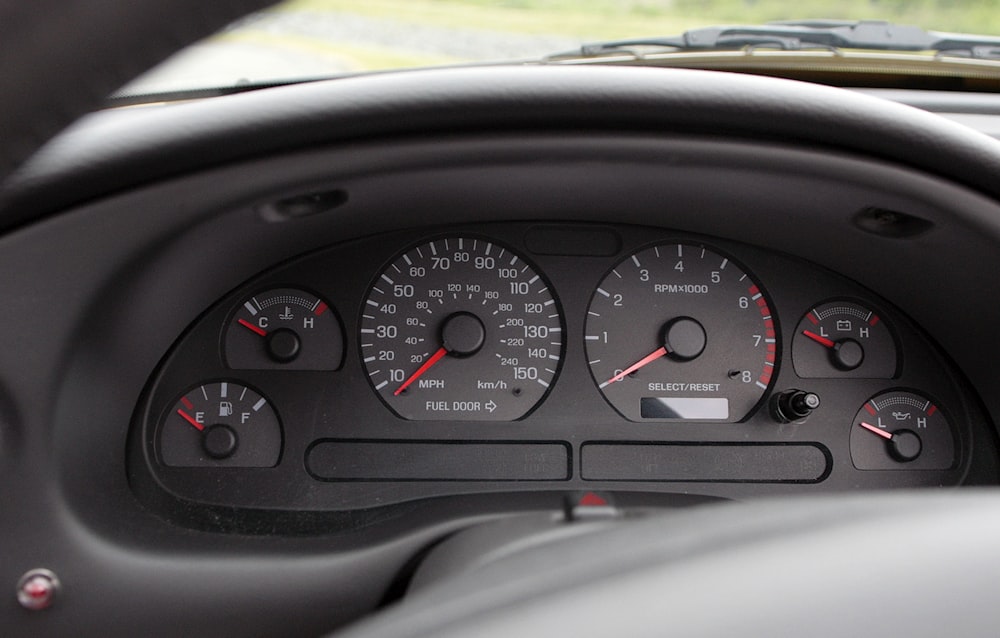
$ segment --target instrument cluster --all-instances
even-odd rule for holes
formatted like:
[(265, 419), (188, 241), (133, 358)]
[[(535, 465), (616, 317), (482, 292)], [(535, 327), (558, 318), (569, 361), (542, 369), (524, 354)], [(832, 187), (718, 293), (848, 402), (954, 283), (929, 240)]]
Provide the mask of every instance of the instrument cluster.
[(988, 422), (958, 372), (926, 333), (879, 295), (815, 265), (748, 245), (635, 226), (503, 223), (429, 231), (405, 231), (346, 242), (280, 265), (246, 282), (193, 322), (152, 376), (136, 418), (133, 470), (151, 475), (160, 489), (183, 502), (236, 508), (349, 511), (437, 496), (505, 491), (572, 490), (683, 492), (733, 498), (775, 492), (960, 484), (966, 469), (974, 429)]

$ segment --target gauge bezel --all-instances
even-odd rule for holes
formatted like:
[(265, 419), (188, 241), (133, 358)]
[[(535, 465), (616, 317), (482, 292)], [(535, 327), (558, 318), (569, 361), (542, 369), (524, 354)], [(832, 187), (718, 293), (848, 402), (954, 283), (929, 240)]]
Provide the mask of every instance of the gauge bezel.
[[(900, 379), (903, 375), (905, 362), (903, 348), (895, 326), (895, 319), (880, 305), (868, 299), (856, 296), (831, 296), (823, 299), (809, 305), (804, 312), (800, 313), (795, 323), (795, 329), (789, 340), (789, 358), (790, 368), (798, 378), (805, 380), (822, 379), (883, 379), (887, 381)], [(853, 304), (867, 308), (877, 315), (887, 330), (891, 339), (895, 354), (894, 369), (892, 376), (886, 377), (876, 377), (848, 374), (832, 374), (828, 376), (813, 376), (805, 377), (801, 375), (795, 365), (796, 357), (796, 346), (799, 326), (814, 309), (824, 305), (841, 302)]]
[[(286, 439), (285, 424), (280, 411), (271, 399), (254, 384), (248, 382), (241, 378), (219, 376), (204, 379), (196, 383), (185, 386), (183, 390), (174, 393), (173, 398), (170, 402), (163, 405), (148, 443), (152, 451), (152, 457), (160, 467), (183, 470), (204, 471), (218, 469), (225, 471), (250, 470), (266, 470), (279, 467), (282, 463), (285, 455)], [(162, 454), (162, 437), (164, 429), (175, 405), (190, 392), (200, 387), (220, 383), (232, 383), (240, 385), (252, 391), (265, 400), (267, 405), (273, 413), (278, 427), (278, 449), (274, 464), (269, 466), (254, 466), (234, 465), (221, 462), (213, 464), (190, 466), (169, 465), (165, 461)]]
[[(268, 285), (257, 287), (239, 297), (229, 313), (220, 329), (219, 338), (219, 353), (220, 359), (226, 368), (238, 372), (261, 370), (313, 371), (319, 372), (342, 370), (347, 356), (347, 338), (343, 318), (333, 302), (323, 294), (309, 286), (295, 283), (286, 283), (280, 282), (273, 285)], [(251, 368), (241, 367), (235, 367), (230, 360), (227, 349), (227, 337), (241, 310), (243, 303), (263, 293), (279, 289), (293, 289), (312, 295), (327, 305), (327, 311), (332, 313), (339, 336), (340, 351), (336, 367), (328, 368), (302, 368), (291, 365), (276, 365), (272, 367)]]
[[(391, 414), (400, 420), (412, 422), (431, 421), (465, 421), (502, 423), (523, 421), (539, 408), (551, 394), (560, 377), (566, 356), (567, 340), (567, 324), (562, 302), (550, 279), (523, 250), (513, 248), (509, 241), (479, 233), (458, 231), (429, 235), (407, 244), (383, 261), (368, 282), (357, 312), (356, 329), (357, 357), (369, 387)], [(372, 378), (366, 356), (362, 331), (365, 321), (364, 315), (374, 288), (394, 263), (417, 249), (438, 242), (452, 239), (482, 241), (507, 251), (527, 266), (543, 285), (542, 290), (549, 291), (557, 316), (555, 321), (558, 325), (560, 337), (558, 358), (543, 390), (532, 404), (515, 418), (496, 419), (465, 415), (453, 418), (449, 415), (443, 418), (439, 415), (422, 418), (407, 416), (399, 412), (376, 385)], [(412, 364), (414, 370), (419, 366)]]
[[(851, 420), (848, 436), (848, 448), (850, 452), (850, 461), (853, 469), (860, 472), (895, 472), (906, 471), (929, 472), (949, 472), (961, 467), (963, 460), (963, 436), (959, 429), (961, 425), (953, 419), (952, 410), (941, 402), (934, 393), (909, 386), (896, 386), (885, 388), (866, 398), (859, 406)], [(858, 416), (867, 404), (880, 397), (895, 393), (905, 393), (917, 396), (925, 399), (934, 406), (944, 420), (951, 438), (952, 450), (951, 462), (948, 467), (920, 467), (919, 458), (909, 462), (896, 461), (892, 464), (887, 464), (883, 467), (876, 467), (866, 468), (858, 467), (854, 454), (854, 437), (859, 435), (855, 431), (857, 427)]]
[[(783, 342), (779, 316), (770, 294), (754, 271), (747, 267), (742, 259), (731, 254), (730, 250), (720, 249), (714, 244), (697, 237), (681, 237), (669, 235), (662, 238), (640, 244), (628, 250), (623, 250), (614, 262), (594, 285), (587, 307), (587, 315), (583, 329), (583, 347), (588, 362), (587, 366), (595, 388), (609, 405), (624, 418), (634, 423), (685, 423), (726, 424), (743, 423), (752, 419), (767, 402), (781, 373), (783, 354)], [(699, 248), (713, 253), (739, 269), (757, 290), (768, 312), (767, 316), (761, 313), (763, 321), (771, 320), (771, 327), (762, 326), (765, 344), (768, 330), (773, 332), (773, 349), (764, 351), (760, 373), (755, 375), (753, 385), (761, 389), (757, 398), (744, 414), (737, 419), (729, 418), (648, 418), (634, 419), (610, 398), (601, 386), (604, 382), (595, 371), (591, 359), (592, 355), (587, 337), (592, 331), (590, 325), (592, 308), (601, 287), (619, 267), (638, 255), (659, 247), (678, 246)], [(769, 368), (770, 372), (763, 387), (761, 377)], [(687, 316), (683, 311), (668, 319)], [(757, 307), (762, 308), (758, 301)]]

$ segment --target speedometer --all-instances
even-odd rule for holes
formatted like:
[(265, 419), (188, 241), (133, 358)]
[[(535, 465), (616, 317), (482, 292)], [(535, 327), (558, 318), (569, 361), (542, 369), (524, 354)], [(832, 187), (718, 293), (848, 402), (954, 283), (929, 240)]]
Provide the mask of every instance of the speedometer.
[(678, 243), (653, 246), (629, 256), (606, 275), (593, 294), (587, 316), (585, 341), (587, 356), (595, 382), (609, 402), (629, 420), (692, 420), (735, 422), (744, 419), (759, 402), (773, 379), (777, 350), (777, 331), (765, 292), (752, 276), (729, 258), (699, 245)]
[(544, 397), (559, 371), (563, 347), (563, 324), (559, 305), (544, 278), (516, 252), (492, 241), (473, 237), (445, 237), (419, 245), (397, 257), (379, 274), (368, 293), (361, 318), (360, 351), (372, 386), (389, 407), (402, 418), (417, 420), (516, 420), (526, 415)]

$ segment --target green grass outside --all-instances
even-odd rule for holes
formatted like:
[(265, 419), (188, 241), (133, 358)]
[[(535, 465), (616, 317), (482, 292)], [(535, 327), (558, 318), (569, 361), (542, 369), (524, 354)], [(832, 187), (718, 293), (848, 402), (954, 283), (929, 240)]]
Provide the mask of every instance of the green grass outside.
[(437, 66), (456, 64), (464, 61), (453, 57), (375, 46), (364, 46), (356, 44), (332, 42), (311, 37), (289, 34), (278, 35), (249, 29), (223, 33), (215, 37), (216, 41), (226, 42), (249, 43), (277, 49), (302, 52), (317, 58), (327, 59), (336, 64), (336, 68), (345, 68), (349, 71), (360, 71), (386, 69)]
[(958, 31), (1000, 34), (1000, 2), (995, 0), (625, 0), (367, 0), (292, 0), (285, 5), (288, 9), (307, 8), (312, 10), (341, 11), (424, 24), (471, 27), (522, 33), (562, 34), (598, 39), (667, 34), (695, 26), (724, 23), (757, 23), (776, 19), (801, 18), (885, 19), (941, 31)]
[[(932, 30), (1000, 34), (1000, 0), (588, 0), (288, 0), (274, 11), (310, 11), (346, 13), (419, 25), (461, 29), (478, 29), (505, 33), (567, 36), (585, 42), (635, 37), (677, 34), (687, 29), (715, 24), (755, 23), (792, 18), (884, 19), (904, 24), (913, 24)], [(470, 61), (398, 47), (341, 43), (300, 36), (280, 36), (256, 32), (251, 29), (222, 36), (250, 41), (259, 38), (261, 44), (300, 50), (312, 49), (345, 61), (355, 71), (456, 63)]]

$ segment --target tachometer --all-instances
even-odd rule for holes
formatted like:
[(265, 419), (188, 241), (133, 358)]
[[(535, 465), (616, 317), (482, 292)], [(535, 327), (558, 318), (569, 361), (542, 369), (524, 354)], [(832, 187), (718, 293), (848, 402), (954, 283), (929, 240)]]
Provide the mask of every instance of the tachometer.
[(606, 399), (624, 416), (633, 421), (656, 420), (697, 420), (733, 422), (745, 419), (770, 385), (776, 363), (777, 333), (765, 292), (753, 278), (730, 259), (699, 245), (677, 243), (654, 246), (629, 256), (606, 275), (593, 294), (588, 311), (585, 334), (586, 351), (593, 377)]
[(361, 352), (372, 386), (398, 416), (415, 420), (513, 420), (523, 417), (545, 396), (558, 371), (563, 349), (562, 318), (558, 304), (546, 281), (520, 255), (490, 240), (470, 237), (447, 237), (424, 243), (395, 258), (378, 276), (365, 300), (360, 329)]

